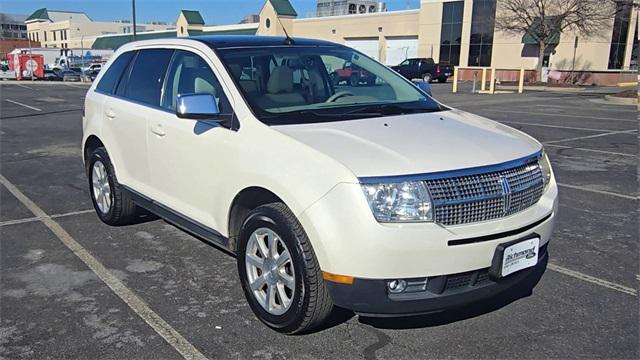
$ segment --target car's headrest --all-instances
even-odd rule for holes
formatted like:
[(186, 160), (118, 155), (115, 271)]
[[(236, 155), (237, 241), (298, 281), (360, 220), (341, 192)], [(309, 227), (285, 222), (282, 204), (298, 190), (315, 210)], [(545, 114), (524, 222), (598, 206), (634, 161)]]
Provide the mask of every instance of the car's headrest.
[(274, 94), (283, 93), (291, 93), (293, 90), (293, 71), (289, 67), (285, 66), (279, 66), (274, 68), (267, 84), (267, 89), (268, 93)]
[(238, 79), (241, 77), (242, 70), (242, 66), (238, 64), (228, 64), (232, 77)]

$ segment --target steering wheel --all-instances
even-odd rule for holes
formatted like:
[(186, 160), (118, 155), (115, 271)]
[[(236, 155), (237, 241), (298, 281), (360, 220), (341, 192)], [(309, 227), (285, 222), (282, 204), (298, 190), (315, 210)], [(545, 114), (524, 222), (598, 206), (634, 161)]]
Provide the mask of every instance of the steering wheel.
[(338, 99), (345, 96), (353, 96), (355, 95), (351, 92), (347, 91), (339, 91), (331, 96), (326, 100), (326, 103), (328, 103), (334, 102)]

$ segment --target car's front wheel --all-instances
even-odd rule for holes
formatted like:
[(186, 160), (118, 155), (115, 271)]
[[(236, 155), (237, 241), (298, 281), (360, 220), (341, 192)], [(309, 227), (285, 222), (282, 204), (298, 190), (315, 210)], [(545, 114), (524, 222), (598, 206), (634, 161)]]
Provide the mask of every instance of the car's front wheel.
[(322, 324), (329, 316), (333, 308), (333, 304), (327, 290), (324, 285), (321, 271), (309, 240), (302, 227), (288, 207), (281, 203), (270, 203), (257, 208), (248, 215), (240, 235), (237, 254), (238, 269), (245, 296), (252, 310), (262, 322), (279, 332), (290, 334), (310, 331)]
[(136, 219), (138, 212), (138, 208), (130, 198), (128, 193), (126, 193), (118, 182), (112, 165), (109, 157), (104, 147), (99, 147), (90, 154), (87, 164), (87, 175), (89, 182), (91, 198), (96, 212), (100, 219), (107, 224), (112, 225), (123, 225), (131, 223)]

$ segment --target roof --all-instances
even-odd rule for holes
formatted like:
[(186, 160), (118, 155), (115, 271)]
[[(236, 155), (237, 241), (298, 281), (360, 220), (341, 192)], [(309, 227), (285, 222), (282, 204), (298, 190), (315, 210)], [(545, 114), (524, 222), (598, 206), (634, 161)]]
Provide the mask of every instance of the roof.
[(188, 24), (203, 25), (205, 24), (204, 20), (199, 11), (191, 10), (181, 10), (181, 12), (184, 16)]
[[(116, 49), (121, 46), (125, 44), (133, 41), (133, 34), (122, 34), (120, 35), (111, 35), (99, 37), (95, 40), (92, 46), (92, 49)], [(168, 31), (162, 31), (144, 32), (136, 34), (136, 40), (146, 40), (166, 38), (176, 38), (177, 34), (175, 30)]]
[[(232, 35), (210, 35), (208, 36), (201, 36), (193, 37), (192, 39), (200, 41), (215, 49), (238, 47), (251, 47), (284, 45), (286, 37), (266, 36)], [(293, 38), (294, 44), (290, 46), (339, 46), (339, 44), (322, 40), (299, 38)]]
[(295, 17), (298, 15), (297, 13), (289, 1), (290, 0), (268, 0), (271, 4), (275, 11), (278, 15), (287, 16), (291, 16)]
[(46, 8), (41, 8), (36, 10), (24, 20), (26, 21), (39, 20), (50, 20), (48, 13)]
[[(552, 30), (552, 33), (546, 41), (547, 45), (555, 45), (559, 43), (560, 37), (560, 18), (556, 16), (549, 16), (544, 19), (544, 26)], [(526, 45), (538, 45), (538, 36), (534, 30), (542, 26), (542, 22), (539, 18), (535, 18), (533, 22), (529, 31), (523, 35), (522, 39), (522, 43)]]
[(257, 28), (251, 28), (247, 29), (239, 29), (217, 30), (204, 31), (200, 30), (189, 30), (189, 35), (194, 36), (218, 35), (255, 35), (257, 31)]

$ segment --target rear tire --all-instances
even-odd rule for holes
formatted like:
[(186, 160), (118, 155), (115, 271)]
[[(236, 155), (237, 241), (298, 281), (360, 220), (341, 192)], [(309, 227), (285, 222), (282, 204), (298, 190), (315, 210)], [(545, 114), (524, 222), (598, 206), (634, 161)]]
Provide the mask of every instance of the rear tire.
[(445, 83), (447, 82), (447, 78), (445, 76), (444, 78), (440, 77), (442, 78), (438, 78), (438, 82), (441, 83)]
[[(279, 332), (287, 334), (296, 334), (311, 331), (327, 320), (333, 310), (333, 303), (325, 286), (321, 271), (310, 242), (301, 225), (288, 207), (282, 203), (270, 203), (259, 207), (249, 213), (240, 233), (237, 255), (238, 272), (245, 296), (254, 314), (266, 325)], [(275, 286), (277, 293), (271, 302), (269, 298), (269, 286)], [(279, 265), (279, 260), (287, 251), (290, 261), (283, 262), (284, 266)], [(261, 250), (255, 245), (258, 241), (269, 248)], [(287, 279), (296, 286), (283, 285)], [(261, 254), (271, 254), (272, 249), (276, 249), (273, 255), (264, 256)], [(279, 287), (284, 288), (283, 293), (279, 292)], [(271, 240), (275, 246), (269, 246)]]
[(352, 87), (356, 87), (359, 86), (359, 81), (358, 77), (354, 75), (350, 77), (349, 82)]
[(100, 220), (109, 225), (117, 226), (130, 224), (137, 218), (138, 212), (138, 208), (126, 192), (118, 182), (112, 165), (109, 157), (104, 147), (99, 147), (90, 154), (87, 164), (87, 177), (89, 181), (89, 188), (94, 208)]

